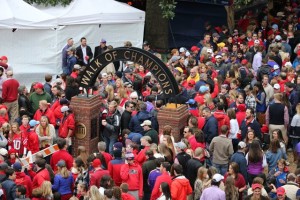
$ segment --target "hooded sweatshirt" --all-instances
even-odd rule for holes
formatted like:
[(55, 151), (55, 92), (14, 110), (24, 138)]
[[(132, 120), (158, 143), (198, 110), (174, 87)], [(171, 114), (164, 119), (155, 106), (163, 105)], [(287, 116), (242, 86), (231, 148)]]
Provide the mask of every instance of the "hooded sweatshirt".
[(186, 200), (188, 195), (192, 194), (192, 192), (193, 192), (188, 179), (184, 176), (183, 175), (179, 175), (179, 176), (174, 177), (172, 182), (171, 185), (171, 196), (173, 200)]
[(23, 172), (16, 172), (16, 177), (15, 181), (16, 185), (24, 185), (26, 189), (26, 197), (31, 197), (32, 189), (32, 181), (30, 177)]
[(230, 131), (230, 120), (226, 113), (225, 112), (221, 110), (218, 110), (213, 113), (215, 114), (213, 114), (216, 119), (217, 119), (218, 123), (218, 131), (220, 136), (221, 128), (223, 125), (227, 125)]

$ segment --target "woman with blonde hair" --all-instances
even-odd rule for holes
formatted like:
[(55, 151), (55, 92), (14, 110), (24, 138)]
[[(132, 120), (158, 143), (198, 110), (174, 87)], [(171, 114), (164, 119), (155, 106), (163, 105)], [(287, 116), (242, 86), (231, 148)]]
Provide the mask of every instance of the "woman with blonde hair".
[(105, 90), (108, 94), (107, 101), (110, 102), (114, 100), (114, 89), (112, 85), (107, 85), (105, 88)]
[(38, 136), (40, 143), (40, 148), (41, 150), (46, 148), (52, 145), (53, 145), (53, 141), (56, 136), (55, 133), (55, 129), (53, 125), (48, 123), (50, 122), (46, 116), (42, 116), (40, 120), (40, 124), (36, 127), (36, 132)]
[(176, 154), (174, 146), (172, 139), (170, 135), (164, 135), (163, 138), (163, 144), (164, 142), (171, 151), (172, 151), (173, 157), (174, 159), (176, 155)]
[(213, 111), (215, 108), (215, 104), (213, 102), (213, 98), (212, 100), (211, 94), (208, 93), (204, 95), (204, 100), (205, 106), (211, 108), (209, 109)]
[(127, 100), (128, 102), (128, 96), (126, 91), (125, 88), (119, 88), (117, 92), (117, 96), (121, 99), (120, 100), (119, 106), (123, 107), (126, 102)]
[(26, 134), (21, 131), (17, 122), (15, 122), (11, 124), (11, 130), (8, 137), (8, 150), (13, 149), (15, 149), (18, 155), (18, 157), (22, 157), (22, 156), (27, 154), (27, 147), (26, 149), (27, 142), (27, 138)]
[(90, 199), (91, 200), (103, 200), (105, 199), (103, 195), (100, 194), (99, 190), (96, 186), (92, 185), (94, 186), (91, 186), (89, 192), (88, 191)]
[(40, 198), (33, 198), (33, 200), (51, 200), (53, 199), (52, 186), (51, 182), (49, 181), (44, 181), (38, 191)]
[(115, 80), (115, 92), (119, 92), (117, 91), (121, 88), (124, 88), (122, 79), (118, 78)]
[(54, 178), (54, 182), (52, 186), (52, 190), (59, 192), (61, 195), (61, 200), (69, 200), (72, 196), (72, 189), (74, 181), (72, 174), (68, 170), (66, 166), (66, 162), (64, 160), (60, 160), (57, 164), (57, 169), (58, 169), (57, 173)]
[(200, 167), (198, 170), (197, 174), (197, 178), (194, 184), (194, 199), (200, 199), (203, 189), (204, 182), (205, 183), (208, 179), (208, 175), (207, 173), (208, 169), (204, 167)]

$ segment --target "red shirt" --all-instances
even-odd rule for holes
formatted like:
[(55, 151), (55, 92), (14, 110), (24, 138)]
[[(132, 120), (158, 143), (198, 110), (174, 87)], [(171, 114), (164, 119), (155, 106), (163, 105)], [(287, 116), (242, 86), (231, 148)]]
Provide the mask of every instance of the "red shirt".
[(171, 187), (172, 179), (168, 172), (164, 172), (164, 173), (157, 177), (157, 178), (155, 182), (154, 188), (153, 188), (151, 196), (151, 200), (156, 200), (159, 196), (160, 198), (161, 192), (159, 190), (160, 186), (162, 182), (166, 182), (169, 186), (170, 187)]
[(100, 181), (103, 175), (109, 175), (109, 171), (108, 170), (98, 169), (90, 173), (90, 186), (94, 186), (93, 185), (97, 186), (98, 189), (100, 186)]
[(23, 172), (16, 172), (16, 177), (15, 182), (16, 184), (21, 183), (19, 184), (24, 184), (24, 185), (26, 189), (26, 196), (27, 198), (31, 197), (32, 189), (32, 181), (30, 177), (30, 176), (27, 175)]
[(39, 109), (36, 111), (34, 116), (33, 119), (37, 121), (41, 121), (40, 120), (42, 116), (47, 116), (49, 120), (49, 123), (55, 126), (56, 124), (56, 123), (55, 119), (54, 114), (51, 109), (48, 108), (44, 111), (43, 111), (40, 109)]
[(32, 189), (35, 189), (41, 187), (44, 181), (50, 181), (50, 176), (48, 170), (45, 168), (37, 172), (33, 179), (32, 184)]
[(121, 177), (123, 183), (127, 183), (130, 191), (137, 190), (139, 191), (139, 197), (143, 197), (143, 174), (142, 169), (140, 165), (136, 163), (134, 163), (130, 165), (128, 164), (123, 164), (121, 167), (120, 173)]
[(69, 130), (72, 130), (72, 134), (71, 136), (73, 135), (75, 128), (75, 121), (74, 114), (72, 113), (70, 114), (69, 114), (61, 119), (61, 123), (60, 124), (58, 134), (59, 132), (59, 137), (64, 138), (66, 138), (68, 135)]
[(111, 154), (110, 154), (106, 152), (102, 152), (100, 153), (104, 156), (107, 167), (108, 165), (108, 164), (112, 159), (112, 158)]
[(2, 89), (2, 97), (4, 102), (12, 102), (17, 100), (18, 98), (18, 91), (19, 83), (16, 79), (10, 78), (9, 78), (3, 82)]
[(121, 166), (126, 162), (123, 159), (119, 158), (117, 159), (111, 160), (108, 164), (108, 170), (110, 174), (110, 175), (114, 181), (116, 185), (116, 186), (120, 186), (122, 182), (121, 175), (120, 177), (120, 172)]
[(20, 132), (27, 133), (28, 129), (30, 129), (30, 127), (28, 124), (26, 127), (23, 125), (22, 125), (18, 128), (22, 131)]
[(34, 130), (30, 130), (28, 133), (27, 138), (28, 136), (27, 147), (28, 151), (31, 151), (32, 155), (33, 154), (39, 151), (39, 139), (37, 134)]
[(22, 132), (18, 134), (14, 134), (11, 142), (9, 139), (8, 144), (8, 146), (16, 150), (17, 150), (17, 152), (19, 156), (24, 154), (24, 150), (27, 146), (27, 140), (28, 142), (27, 135), (24, 133)]
[(151, 148), (148, 146), (145, 147), (145, 148), (141, 150), (135, 158), (135, 159), (139, 165), (140, 163), (141, 167), (146, 160), (146, 151)]
[(193, 135), (189, 137), (188, 140), (188, 141), (190, 145), (192, 150), (195, 151), (196, 148), (200, 147), (204, 149), (205, 147), (205, 143), (201, 143), (197, 142), (194, 135)]
[(59, 162), (57, 161), (64, 160), (66, 163), (67, 169), (70, 170), (73, 165), (73, 157), (65, 150), (63, 149), (58, 151), (54, 153), (53, 153), (50, 161), (50, 165), (54, 172), (58, 171), (57, 170), (57, 166), (55, 165)]

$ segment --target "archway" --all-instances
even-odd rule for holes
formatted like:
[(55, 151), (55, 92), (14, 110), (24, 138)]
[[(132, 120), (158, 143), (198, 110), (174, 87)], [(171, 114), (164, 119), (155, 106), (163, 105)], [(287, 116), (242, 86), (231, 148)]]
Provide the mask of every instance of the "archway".
[(131, 61), (142, 65), (151, 72), (161, 86), (165, 98), (169, 98), (174, 96), (178, 94), (179, 92), (178, 86), (176, 81), (172, 73), (162, 61), (154, 55), (142, 49), (137, 48), (133, 47), (129, 48), (125, 47), (118, 47), (120, 48), (115, 48), (100, 55), (93, 60), (90, 65), (86, 67), (82, 74), (80, 82), (80, 86), (85, 88), (89, 88), (93, 87), (98, 76), (102, 69), (106, 67), (110, 63), (116, 61)]

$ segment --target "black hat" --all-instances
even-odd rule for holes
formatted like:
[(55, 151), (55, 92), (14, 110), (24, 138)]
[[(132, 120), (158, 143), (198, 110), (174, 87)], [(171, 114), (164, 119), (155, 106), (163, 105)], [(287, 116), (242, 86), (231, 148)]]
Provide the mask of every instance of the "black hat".
[(149, 45), (149, 42), (148, 41), (144, 41), (143, 45)]

